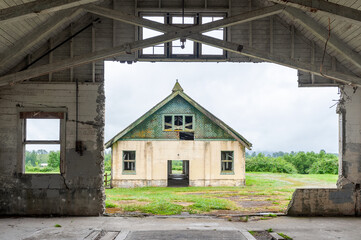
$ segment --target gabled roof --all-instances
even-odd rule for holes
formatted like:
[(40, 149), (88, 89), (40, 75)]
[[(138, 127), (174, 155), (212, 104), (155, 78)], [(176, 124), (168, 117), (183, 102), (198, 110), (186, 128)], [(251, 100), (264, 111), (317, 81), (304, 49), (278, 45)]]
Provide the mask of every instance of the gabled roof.
[(182, 88), (177, 81), (173, 88), (172, 93), (159, 103), (147, 112), (126, 128), (120, 132), (107, 142), (105, 145), (106, 149), (110, 147), (116, 142), (137, 126), (154, 113), (164, 106), (173, 99), (178, 96), (180, 96), (184, 99), (191, 105), (207, 117), (218, 126), (225, 131), (241, 144), (250, 150), (253, 145), (240, 134), (226, 124), (204, 108), (186, 94), (184, 93)]

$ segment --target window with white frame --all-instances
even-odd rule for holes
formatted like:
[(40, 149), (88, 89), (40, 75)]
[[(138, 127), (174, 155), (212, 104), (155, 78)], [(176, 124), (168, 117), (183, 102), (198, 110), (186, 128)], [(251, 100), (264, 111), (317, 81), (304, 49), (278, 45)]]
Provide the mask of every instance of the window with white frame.
[(27, 111), (29, 112), (20, 112), (19, 117), (20, 117), (21, 133), (19, 137), (21, 140), (21, 147), (20, 151), (21, 155), (20, 159), (23, 173), (63, 173), (63, 167), (65, 147), (64, 141), (65, 129), (65, 112)]
[[(199, 59), (205, 58), (206, 59), (221, 59), (226, 57), (226, 53), (223, 49), (195, 42), (189, 39), (181, 38), (173, 41), (145, 48), (140, 51), (140, 58), (162, 59), (163, 58)], [(166, 23), (181, 28), (185, 28), (201, 24), (205, 24), (223, 19), (226, 17), (226, 13), (187, 13), (183, 16), (179, 13), (173, 13), (157, 14), (159, 15), (148, 13), (145, 14), (139, 13), (142, 18), (160, 23)], [(139, 27), (139, 39), (146, 39), (164, 34), (162, 32), (146, 28), (147, 27)], [(224, 28), (217, 29), (202, 33), (204, 35), (216, 38), (222, 40), (226, 40), (226, 29)]]
[(136, 152), (134, 151), (123, 151), (123, 157), (122, 155), (123, 161), (123, 174), (135, 174), (136, 168)]
[(232, 151), (221, 151), (221, 173), (224, 174), (233, 174), (234, 164), (234, 152)]

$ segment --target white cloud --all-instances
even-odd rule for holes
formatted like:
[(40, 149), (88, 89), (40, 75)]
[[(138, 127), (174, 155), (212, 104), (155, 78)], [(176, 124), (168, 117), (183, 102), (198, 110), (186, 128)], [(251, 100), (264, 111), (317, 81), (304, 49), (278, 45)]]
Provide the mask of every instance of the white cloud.
[(176, 79), (178, 79), (185, 92), (192, 98), (252, 142), (256, 151), (317, 151), (324, 149), (328, 152), (338, 152), (338, 117), (334, 108), (329, 108), (338, 97), (336, 88), (297, 88), (297, 74), (295, 70), (272, 64), (208, 63), (135, 63), (131, 65), (112, 62), (106, 62), (105, 80), (106, 96), (106, 116), (105, 139), (108, 140), (170, 94)]

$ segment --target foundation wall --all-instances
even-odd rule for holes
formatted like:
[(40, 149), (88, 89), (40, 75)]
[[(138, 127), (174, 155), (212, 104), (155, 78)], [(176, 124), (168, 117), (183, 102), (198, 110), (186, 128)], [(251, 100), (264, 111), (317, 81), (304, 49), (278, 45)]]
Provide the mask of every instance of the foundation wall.
[[(104, 98), (103, 83), (79, 84), (79, 104), (78, 125), (79, 131), (78, 140), (82, 141), (85, 149), (82, 155), (75, 151), (76, 131), (76, 86), (74, 82), (65, 84), (21, 84), (0, 88), (0, 137), (0, 215), (97, 215), (102, 214), (104, 209), (103, 202), (104, 198), (103, 179), (103, 142), (104, 120)], [(65, 152), (63, 162), (63, 174), (24, 174), (24, 161), (19, 161), (18, 157), (19, 147), (19, 110), (31, 108), (41, 111), (44, 107), (48, 109), (59, 108), (65, 109), (66, 114), (65, 127)]]

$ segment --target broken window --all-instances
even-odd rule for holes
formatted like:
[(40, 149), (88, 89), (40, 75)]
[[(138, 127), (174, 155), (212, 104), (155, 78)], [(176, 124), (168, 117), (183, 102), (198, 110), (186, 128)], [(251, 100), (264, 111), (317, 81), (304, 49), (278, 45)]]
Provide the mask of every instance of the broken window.
[(221, 151), (221, 173), (233, 173), (234, 153), (233, 151)]
[(64, 112), (52, 112), (34, 111), (32, 112), (20, 112), (20, 116), (22, 131), (21, 133), (22, 145), (21, 153), (22, 151), (22, 172), (27, 173), (61, 173), (63, 168), (62, 166), (64, 155), (65, 144), (61, 143), (64, 141), (65, 122), (64, 118), (65, 114)]
[(194, 140), (194, 132), (180, 132), (179, 135), (180, 140)]
[(174, 129), (175, 131), (179, 130), (183, 130), (183, 116), (179, 115), (175, 115), (177, 116), (174, 116)]
[(166, 131), (193, 131), (194, 121), (194, 115), (188, 114), (177, 115), (179, 114), (175, 115), (164, 115), (163, 118), (163, 130)]
[(193, 128), (193, 116), (185, 116), (185, 129), (188, 130), (192, 130)]
[(172, 116), (164, 116), (164, 130), (172, 130)]
[(135, 173), (135, 159), (136, 155), (135, 151), (123, 151), (123, 173), (131, 172)]

